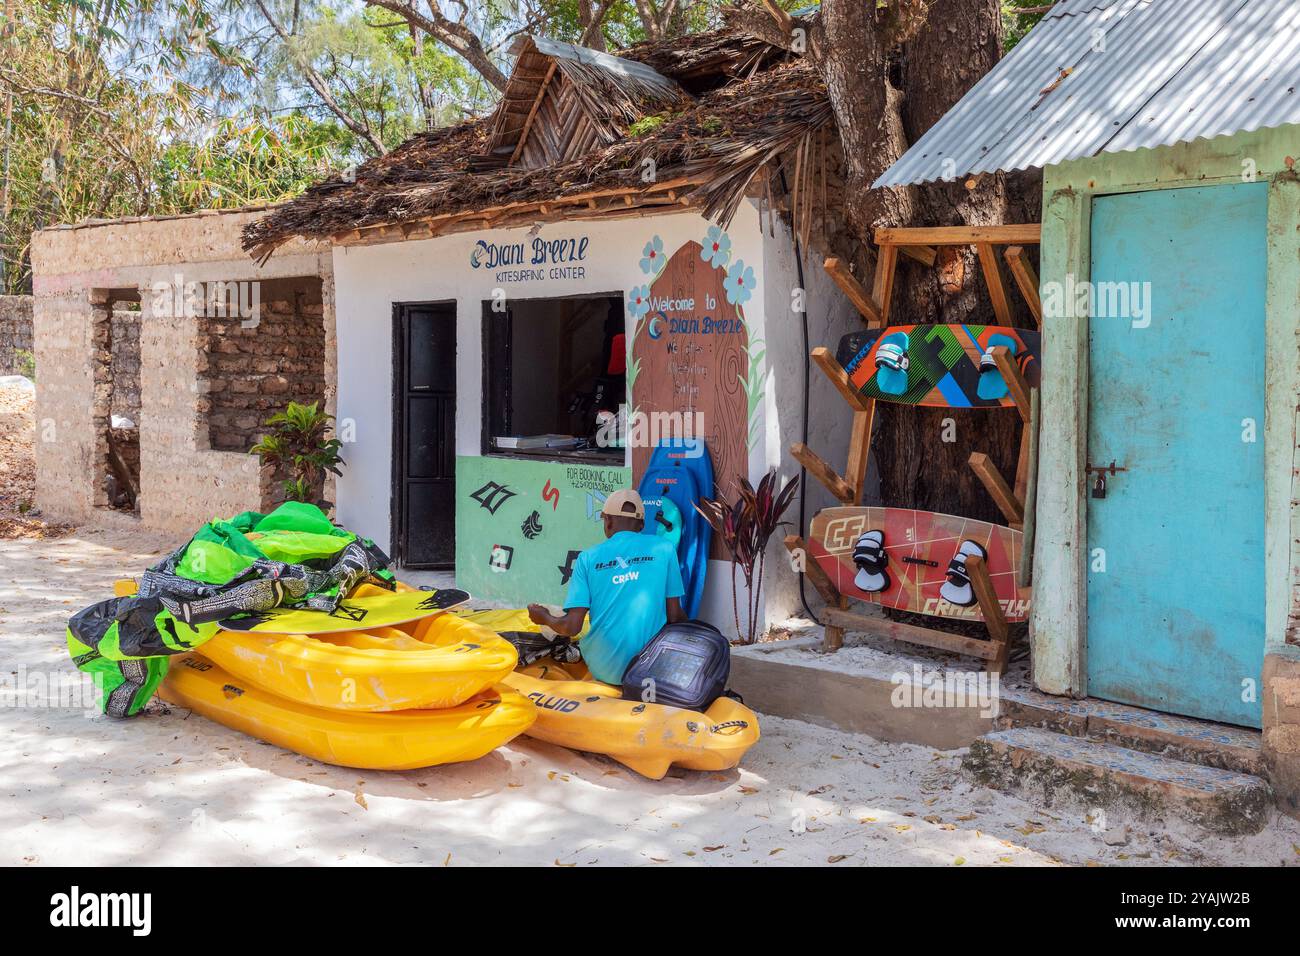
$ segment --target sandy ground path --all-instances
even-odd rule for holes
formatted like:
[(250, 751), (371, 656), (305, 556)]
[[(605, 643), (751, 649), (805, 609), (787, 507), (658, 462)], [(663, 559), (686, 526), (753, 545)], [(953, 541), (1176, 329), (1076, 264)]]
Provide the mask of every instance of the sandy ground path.
[(960, 752), (938, 753), (923, 747), (887, 744), (794, 721), (764, 718), (763, 739), (736, 773), (681, 773), (658, 782), (646, 780), (612, 762), (521, 739), (474, 763), (403, 773), (364, 772), (329, 767), (253, 740), (175, 707), (121, 723), (72, 707), (33, 706), (18, 695), (31, 679), (73, 673), (63, 645), (64, 620), (78, 608), (109, 595), (113, 578), (138, 571), (174, 542), (146, 535), (81, 529), (65, 539), (0, 541), (0, 864), (242, 864), (521, 863), (551, 865), (627, 864), (1124, 865), (1242, 863), (1300, 864), (1300, 824), (1279, 817), (1258, 837), (1219, 840), (1182, 827), (1135, 826), (1128, 846), (1109, 847), (1080, 809), (1041, 810), (1015, 797), (972, 789), (957, 774)]

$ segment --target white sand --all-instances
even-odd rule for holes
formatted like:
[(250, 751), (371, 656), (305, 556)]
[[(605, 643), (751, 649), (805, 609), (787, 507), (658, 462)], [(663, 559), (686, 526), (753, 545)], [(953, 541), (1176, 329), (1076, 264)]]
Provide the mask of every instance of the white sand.
[[(120, 723), (76, 709), (17, 707), (12, 687), (0, 690), (0, 864), (507, 863), (554, 865), (674, 864), (1003, 865), (1300, 864), (1300, 823), (1278, 817), (1262, 835), (1242, 839), (1211, 838), (1191, 828), (1135, 825), (1129, 846), (1109, 848), (1081, 809), (1041, 810), (1017, 798), (969, 787), (956, 772), (961, 753), (887, 744), (794, 721), (763, 718), (763, 739), (735, 773), (681, 773), (654, 783), (608, 761), (521, 739), (476, 762), (405, 773), (362, 772), (326, 766), (258, 742), (178, 708)], [(63, 644), (64, 619), (84, 605), (109, 596), (112, 578), (138, 571), (175, 541), (83, 529), (64, 539), (8, 541), (0, 545), (0, 678), (73, 672)]]

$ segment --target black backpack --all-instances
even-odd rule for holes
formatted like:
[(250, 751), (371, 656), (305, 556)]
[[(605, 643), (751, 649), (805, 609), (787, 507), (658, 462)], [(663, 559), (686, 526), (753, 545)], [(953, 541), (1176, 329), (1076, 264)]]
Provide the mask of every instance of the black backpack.
[(666, 624), (633, 660), (624, 675), (622, 686), (624, 699), (645, 701), (703, 711), (724, 693), (729, 678), (730, 662), (730, 644), (717, 628), (697, 619)]

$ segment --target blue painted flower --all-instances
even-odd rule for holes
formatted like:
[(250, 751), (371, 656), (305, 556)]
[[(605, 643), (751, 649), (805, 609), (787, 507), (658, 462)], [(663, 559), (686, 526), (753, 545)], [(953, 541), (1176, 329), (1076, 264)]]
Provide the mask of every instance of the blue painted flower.
[(661, 269), (665, 260), (663, 242), (660, 236), (656, 235), (645, 246), (643, 250), (643, 256), (640, 261), (640, 266), (643, 272), (654, 276)]
[(648, 286), (644, 285), (632, 288), (626, 295), (626, 307), (629, 314), (633, 319), (639, 319), (649, 311), (650, 303), (650, 291)]
[(746, 266), (742, 260), (738, 260), (727, 269), (725, 285), (727, 301), (734, 305), (739, 305), (749, 300), (752, 292), (756, 286), (756, 281), (753, 268)]
[(707, 231), (700, 258), (715, 268), (725, 267), (730, 260), (731, 252), (731, 238), (719, 227), (713, 224)]

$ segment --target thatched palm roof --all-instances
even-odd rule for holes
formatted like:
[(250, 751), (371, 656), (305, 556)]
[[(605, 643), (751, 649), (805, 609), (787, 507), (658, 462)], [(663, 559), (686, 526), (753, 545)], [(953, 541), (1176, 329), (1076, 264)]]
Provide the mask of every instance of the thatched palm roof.
[[(617, 57), (532, 40), (524, 46), (508, 93), (491, 116), (416, 136), (388, 154), (366, 162), (348, 179), (337, 177), (320, 183), (246, 228), (243, 245), (260, 259), (291, 237), (388, 240), (547, 219), (594, 218), (657, 206), (698, 208), (721, 221), (729, 220), (759, 171), (781, 155), (810, 156), (810, 142), (822, 143), (822, 166), (832, 113), (820, 79), (810, 64), (744, 32), (726, 30), (655, 44), (642, 44)], [(579, 102), (577, 120), (535, 130), (544, 100), (562, 104)], [(555, 76), (562, 76), (560, 93), (543, 95)], [(812, 180), (810, 160), (799, 177)]]

